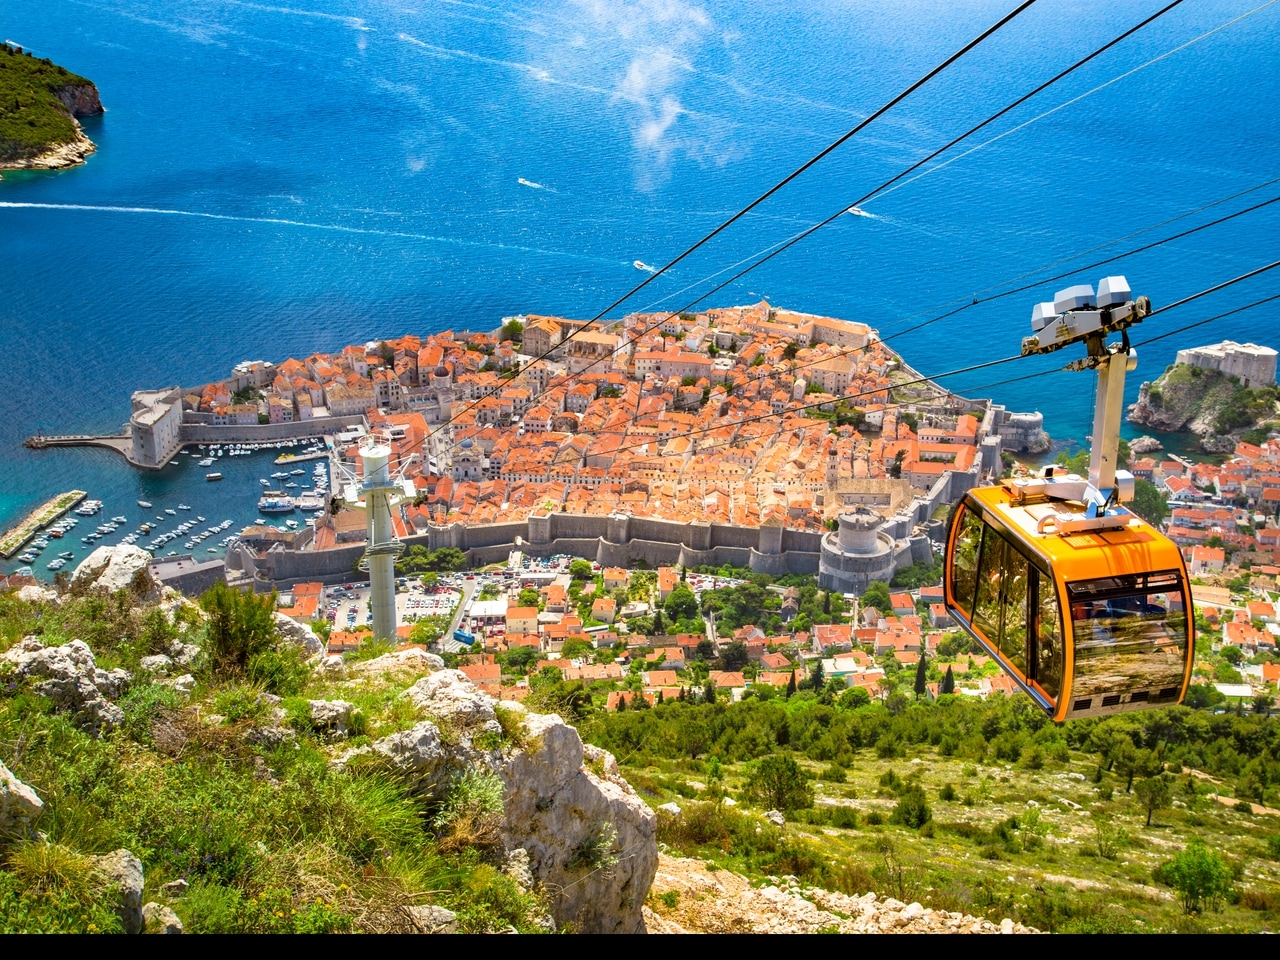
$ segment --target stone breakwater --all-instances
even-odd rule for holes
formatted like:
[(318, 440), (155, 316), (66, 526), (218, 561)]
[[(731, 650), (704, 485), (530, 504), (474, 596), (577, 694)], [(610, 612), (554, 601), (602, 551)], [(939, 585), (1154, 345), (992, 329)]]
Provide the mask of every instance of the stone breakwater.
[[(1041, 932), (1004, 918), (997, 924), (986, 918), (928, 908), (918, 903), (905, 903), (870, 892), (858, 897), (802, 886), (796, 877), (769, 878), (769, 885), (754, 888), (746, 878), (723, 870), (708, 872), (702, 861), (661, 855), (653, 884), (652, 907), (645, 907), (645, 922), (649, 933), (769, 933), (786, 934), (832, 932), (852, 934), (1004, 934)], [(661, 895), (675, 891), (675, 907), (666, 908)]]

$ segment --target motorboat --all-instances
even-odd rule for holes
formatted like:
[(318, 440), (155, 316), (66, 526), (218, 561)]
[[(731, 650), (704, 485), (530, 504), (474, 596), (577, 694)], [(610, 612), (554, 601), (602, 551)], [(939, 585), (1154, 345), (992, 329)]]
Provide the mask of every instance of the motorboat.
[(154, 505), (150, 502), (141, 499), (137, 501), (137, 505), (145, 509), (150, 509)]

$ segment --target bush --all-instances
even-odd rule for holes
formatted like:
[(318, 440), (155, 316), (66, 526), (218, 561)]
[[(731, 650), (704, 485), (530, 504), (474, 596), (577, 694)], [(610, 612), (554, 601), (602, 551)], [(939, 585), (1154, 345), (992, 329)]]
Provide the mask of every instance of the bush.
[(1181, 895), (1184, 912), (1188, 914), (1198, 912), (1205, 908), (1216, 910), (1222, 899), (1230, 894), (1232, 889), (1232, 872), (1219, 853), (1209, 850), (1201, 840), (1193, 840), (1184, 851), (1158, 868), (1156, 872), (1156, 879), (1176, 889)]
[(796, 762), (790, 755), (776, 754), (762, 758), (756, 763), (749, 777), (746, 792), (747, 798), (755, 803), (784, 812), (813, 807), (813, 791)]
[(219, 583), (200, 597), (200, 605), (207, 614), (205, 651), (209, 658), (208, 668), (215, 678), (240, 677), (247, 674), (252, 659), (274, 648), (276, 636), (275, 623), (276, 594), (261, 596)]
[(932, 819), (932, 813), (929, 807), (923, 789), (910, 784), (899, 792), (899, 800), (890, 817), (891, 823), (917, 829), (923, 826)]
[(948, 783), (941, 788), (939, 795), (939, 799), (945, 802), (954, 802), (957, 798), (956, 790), (952, 784)]

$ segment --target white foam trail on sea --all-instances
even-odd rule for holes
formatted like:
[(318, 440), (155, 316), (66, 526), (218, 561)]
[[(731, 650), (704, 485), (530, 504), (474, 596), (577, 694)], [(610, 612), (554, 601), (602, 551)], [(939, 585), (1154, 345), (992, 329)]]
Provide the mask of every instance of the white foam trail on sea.
[(177, 216), (235, 222), (258, 223), (354, 234), (418, 240), (463, 246), (512, 250), (613, 264), (614, 260), (539, 248), (499, 243), (484, 242), (401, 231), (392, 231), (291, 220), (282, 218), (250, 217), (174, 209), (124, 206), (0, 201), (0, 209), (33, 209)]
[(558, 193), (555, 189), (539, 183), (528, 180), (524, 178), (517, 178), (517, 182), (522, 185), (528, 187), (553, 193)]

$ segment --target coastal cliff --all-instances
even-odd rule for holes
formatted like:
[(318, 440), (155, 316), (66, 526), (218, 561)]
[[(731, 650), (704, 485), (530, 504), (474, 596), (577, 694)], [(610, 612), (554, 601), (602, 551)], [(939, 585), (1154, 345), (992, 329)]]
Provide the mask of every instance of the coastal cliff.
[(96, 86), (85, 78), (74, 74), (46, 59), (36, 58), (18, 48), (6, 45), (0, 48), (0, 169), (58, 169), (80, 164), (97, 149), (81, 129), (78, 119), (103, 113), (103, 108)]
[(1141, 384), (1138, 401), (1129, 408), (1127, 418), (1132, 423), (1163, 432), (1188, 432), (1200, 437), (1200, 447), (1207, 453), (1230, 453), (1243, 434), (1266, 428), (1276, 413), (1277, 388), (1251, 389), (1241, 386), (1237, 378), (1214, 371), (1184, 364), (1173, 364), (1155, 381)]

